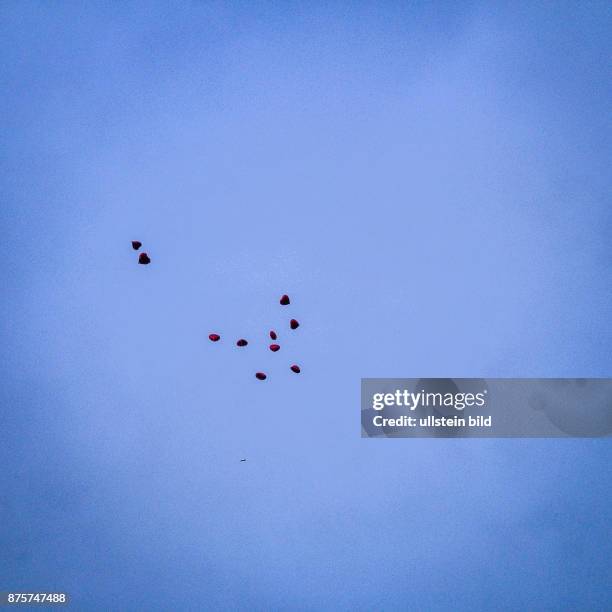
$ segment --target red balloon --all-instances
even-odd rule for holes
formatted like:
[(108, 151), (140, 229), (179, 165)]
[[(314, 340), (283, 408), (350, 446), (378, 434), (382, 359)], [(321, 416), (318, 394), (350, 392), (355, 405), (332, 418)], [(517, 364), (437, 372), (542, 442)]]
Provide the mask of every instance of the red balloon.
[(280, 345), (276, 344), (271, 344), (269, 347), (272, 352), (276, 352), (280, 349)]
[(295, 373), (300, 373), (301, 370), (299, 366), (297, 365), (293, 365), (289, 368)]
[(133, 241), (131, 242), (133, 250), (138, 250), (141, 248), (142, 244), (140, 241)]
[(140, 252), (138, 263), (144, 265), (148, 265), (151, 261), (151, 260), (147, 254), (148, 253), (143, 252), (141, 254)]
[(255, 375), (255, 377), (259, 380), (265, 380), (267, 377), (265, 373), (261, 372), (257, 372)]
[(295, 319), (291, 319), (290, 324), (290, 328), (293, 330), (297, 329), (299, 326), (299, 322)]
[(288, 305), (290, 304), (290, 300), (288, 295), (284, 294), (280, 299), (280, 304), (283, 305)]
[(220, 336), (218, 334), (212, 333), (209, 335), (209, 339), (213, 342), (216, 342), (220, 340)]
[(243, 339), (239, 339), (236, 344), (238, 345), (236, 346), (242, 347), (247, 346), (248, 343), (247, 340)]
[(272, 329), (269, 333), (270, 337), (272, 340), (276, 340), (277, 339), (277, 335), (275, 331), (273, 330)]

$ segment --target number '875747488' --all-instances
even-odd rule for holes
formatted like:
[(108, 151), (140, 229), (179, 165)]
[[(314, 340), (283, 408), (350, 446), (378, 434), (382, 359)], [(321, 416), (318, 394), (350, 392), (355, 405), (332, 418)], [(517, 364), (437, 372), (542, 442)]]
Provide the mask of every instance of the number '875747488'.
[(4, 592), (0, 593), (0, 605), (43, 605), (47, 606), (52, 605), (60, 605), (67, 604), (69, 600), (68, 594), (59, 592), (47, 592), (35, 591), (33, 592)]

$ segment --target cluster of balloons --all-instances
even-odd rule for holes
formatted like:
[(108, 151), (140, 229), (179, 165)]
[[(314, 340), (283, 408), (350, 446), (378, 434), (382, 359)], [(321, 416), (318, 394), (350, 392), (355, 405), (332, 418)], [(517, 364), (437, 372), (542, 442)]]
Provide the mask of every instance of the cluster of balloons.
[[(138, 263), (142, 265), (147, 265), (151, 263), (151, 259), (145, 251), (139, 253)], [(287, 306), (291, 303), (288, 295), (284, 294), (280, 298), (279, 302), (281, 306)], [(289, 326), (291, 330), (296, 330), (301, 324), (293, 317), (289, 322)], [(132, 247), (135, 251), (139, 251), (142, 246), (142, 242), (134, 239), (131, 243)], [(275, 342), (269, 345), (269, 350), (273, 352), (279, 352), (281, 345)], [(210, 341), (217, 342), (221, 340), (221, 336), (216, 333), (210, 333), (209, 336)], [(245, 347), (249, 344), (246, 339), (241, 338), (236, 341), (237, 347)], [(255, 377), (259, 380), (266, 380), (268, 375), (264, 372), (256, 372)], [(289, 369), (298, 375), (301, 371), (299, 365), (293, 363)], [(269, 331), (270, 340), (277, 341), (278, 335), (273, 329)]]
[[(290, 299), (288, 295), (284, 294), (280, 298), (279, 302), (282, 306), (286, 306), (290, 304)], [(290, 319), (289, 326), (291, 330), (296, 330), (300, 324), (296, 319)], [(278, 352), (281, 347), (279, 343), (273, 343), (269, 345), (269, 350), (273, 352)], [(217, 342), (221, 340), (221, 336), (216, 333), (210, 333), (209, 336), (210, 341)], [(236, 345), (239, 347), (246, 347), (248, 344), (248, 340), (241, 338), (236, 341)], [(264, 372), (256, 372), (255, 377), (259, 380), (266, 380), (268, 375)], [(301, 372), (299, 365), (293, 363), (290, 367), (291, 371), (297, 374)], [(275, 330), (270, 330), (269, 335), (271, 340), (275, 341), (278, 339), (278, 335)]]
[[(143, 265), (147, 265), (151, 263), (151, 259), (146, 252), (141, 252), (139, 255), (138, 263)], [(136, 241), (132, 241), (132, 246), (134, 250), (138, 251), (142, 246), (142, 242), (134, 240)]]

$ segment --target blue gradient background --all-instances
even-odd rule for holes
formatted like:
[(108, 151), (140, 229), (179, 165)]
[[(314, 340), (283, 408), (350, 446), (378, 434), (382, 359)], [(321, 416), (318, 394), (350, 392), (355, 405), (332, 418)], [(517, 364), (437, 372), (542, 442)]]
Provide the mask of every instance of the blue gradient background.
[[(70, 592), (76, 610), (609, 610), (612, 547), (609, 525), (612, 449), (608, 440), (362, 440), (359, 429), (360, 377), (612, 376), (610, 161), (610, 4), (605, 2), (479, 3), (370, 2), (342, 3), (79, 3), (3, 2), (0, 11), (2, 141), (0, 165), (2, 287), (0, 498), (0, 589), (56, 589)], [(129, 241), (141, 239), (154, 264), (137, 267)], [(280, 353), (267, 352), (265, 333), (273, 326), (282, 331)], [(241, 353), (228, 341), (242, 335), (253, 342)], [(288, 337), (287, 314), (299, 318), (303, 327)], [(228, 342), (212, 345), (205, 337), (218, 330)], [(284, 291), (293, 297), (285, 311), (276, 302)], [(270, 374), (264, 385), (252, 377), (260, 367)], [(287, 371), (294, 360), (304, 367), (300, 378)]]

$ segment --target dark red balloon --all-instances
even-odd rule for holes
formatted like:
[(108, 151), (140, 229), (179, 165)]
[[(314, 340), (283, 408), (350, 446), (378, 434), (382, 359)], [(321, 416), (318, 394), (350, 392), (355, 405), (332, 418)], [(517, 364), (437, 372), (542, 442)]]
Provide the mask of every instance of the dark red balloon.
[(209, 339), (213, 342), (216, 342), (220, 340), (220, 336), (218, 334), (212, 333), (209, 335)]
[(259, 380), (265, 380), (267, 377), (265, 373), (261, 372), (257, 372), (255, 375), (255, 377)]
[(284, 306), (284, 305), (288, 305), (290, 304), (290, 300), (288, 295), (284, 294), (280, 299), (280, 304)]
[(140, 241), (132, 241), (131, 243), (134, 250), (138, 250), (141, 248), (142, 244)]
[(151, 260), (147, 253), (143, 252), (139, 255), (138, 263), (144, 265), (150, 264)]
[(269, 347), (272, 352), (276, 352), (280, 349), (280, 345), (276, 344), (271, 344)]
[(300, 373), (301, 370), (299, 366), (297, 365), (293, 365), (289, 368), (295, 373)]
[(239, 339), (236, 344), (238, 345), (236, 346), (242, 347), (247, 346), (248, 343), (247, 340), (243, 339)]
[(290, 328), (293, 330), (297, 329), (299, 326), (299, 322), (295, 319), (291, 319), (290, 324)]
[(272, 329), (269, 333), (270, 337), (272, 340), (276, 340), (277, 339), (277, 335), (275, 331), (273, 330)]

